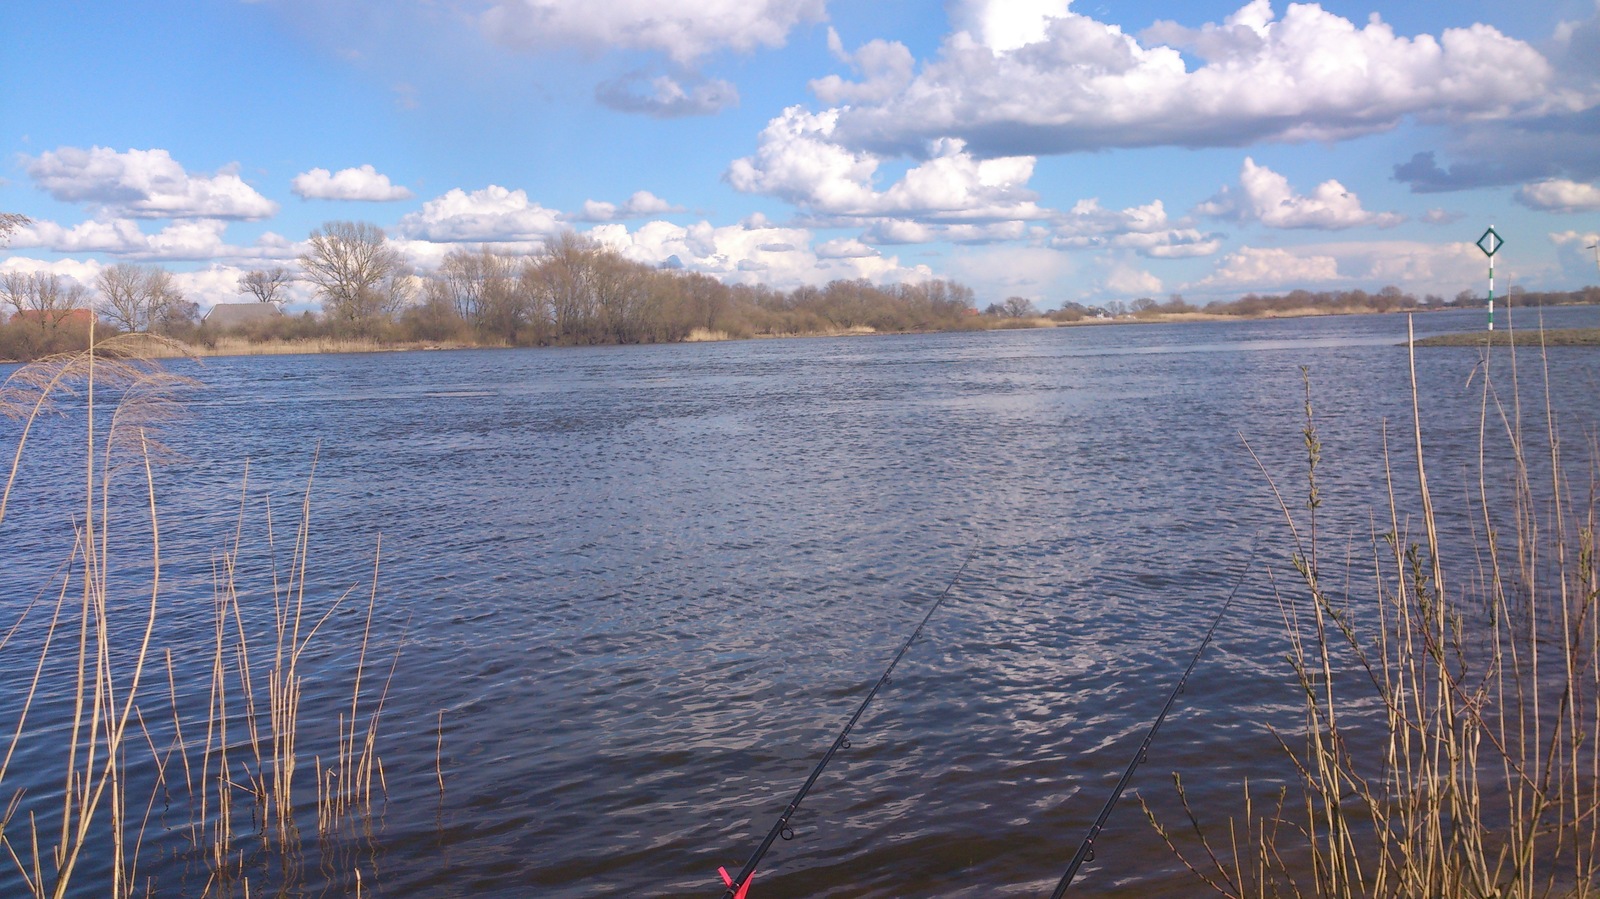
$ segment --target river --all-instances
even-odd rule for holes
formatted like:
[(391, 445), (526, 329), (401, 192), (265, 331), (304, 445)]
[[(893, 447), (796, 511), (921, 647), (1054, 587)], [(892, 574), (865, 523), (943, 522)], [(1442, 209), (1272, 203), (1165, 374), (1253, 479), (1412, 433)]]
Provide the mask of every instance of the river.
[[(1246, 777), (1269, 787), (1291, 775), (1266, 725), (1294, 728), (1300, 708), (1268, 569), (1293, 594), (1292, 546), (1271, 483), (1300, 514), (1305, 492), (1304, 365), (1321, 442), (1322, 541), (1358, 597), (1371, 513), (1382, 514), (1384, 423), (1398, 470), (1413, 473), (1405, 316), (1386, 315), (636, 347), (231, 358), (168, 366), (202, 381), (162, 433), (176, 456), (154, 470), (163, 548), (163, 626), (180, 680), (207, 671), (216, 555), (232, 541), (244, 500), (241, 602), (270, 603), (264, 510), (270, 499), (281, 566), (312, 465), (309, 583), (317, 601), (358, 586), (327, 632), (336, 649), (307, 657), (308, 736), (348, 709), (340, 689), (380, 541), (372, 651), (380, 674), (400, 647), (377, 738), (388, 796), (357, 859), (365, 896), (719, 896), (718, 865), (738, 871), (907, 636), (970, 554), (973, 561), (793, 819), (794, 839), (774, 844), (751, 896), (1047, 896), (1256, 546), (1257, 564), (1074, 887), (1075, 894), (1152, 896), (1204, 893), (1143, 818), (1134, 791), (1174, 826), (1182, 823), (1170, 772), (1181, 772), (1192, 804), (1223, 834)], [(0, 589), (7, 625), (67, 555), (82, 476), (65, 421), (42, 424), (1, 532), (8, 558)], [(1417, 350), (1424, 436), (1438, 493), (1460, 500), (1476, 455), (1482, 382), (1477, 349)], [(1544, 364), (1562, 433), (1579, 437), (1596, 429), (1600, 351), (1574, 348), (1522, 354), (1519, 386), (1533, 426), (1542, 428)], [(197, 889), (173, 834), (157, 814), (141, 876)], [(22, 636), (7, 647), (0, 720), (13, 721), (37, 645)], [(46, 791), (61, 778), (41, 747), (12, 764), (3, 791)], [(349, 892), (348, 873), (324, 853), (294, 896)], [(1481, 311), (1418, 315), (1418, 335), (1481, 328)], [(1600, 308), (1548, 309), (1549, 327), (1600, 325)], [(62, 696), (46, 691), (32, 720), (45, 731), (60, 727)], [(144, 569), (131, 548), (118, 576), (134, 584)], [(1496, 350), (1496, 385), (1509, 385), (1507, 354)], [(152, 710), (168, 696), (164, 673), (148, 692)], [(18, 428), (0, 423), (8, 458)], [(90, 858), (85, 885), (109, 862)]]

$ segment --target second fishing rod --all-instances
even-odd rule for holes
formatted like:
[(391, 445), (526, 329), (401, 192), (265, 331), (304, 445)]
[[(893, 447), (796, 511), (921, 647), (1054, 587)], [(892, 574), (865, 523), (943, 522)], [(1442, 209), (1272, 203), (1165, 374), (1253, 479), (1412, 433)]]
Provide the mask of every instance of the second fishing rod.
[(979, 551), (975, 548), (967, 557), (941, 593), (889, 663), (887, 667), (779, 817), (737, 876), (730, 876), (725, 869), (718, 869), (726, 887), (723, 899), (744, 899), (749, 888), (749, 882), (761, 860), (777, 839), (789, 832), (789, 822), (828, 764), (841, 749), (848, 747), (849, 734), (878, 693), (889, 681), (894, 668), (920, 636), (924, 628), (951, 592)]
[(1148, 758), (1148, 752), (1159, 731), (1180, 695), (1185, 691), (1188, 681), (1206, 648), (1211, 642), (1222, 620), (1229, 610), (1255, 563), (1259, 547), (1253, 546), (1250, 557), (1228, 597), (1214, 618), (1187, 666), (1134, 754), (1132, 759), (1078, 849), (1050, 899), (1063, 899), (1079, 869), (1084, 863), (1094, 858), (1095, 841), (1105, 826), (1124, 791), (1131, 782), (1136, 771)]

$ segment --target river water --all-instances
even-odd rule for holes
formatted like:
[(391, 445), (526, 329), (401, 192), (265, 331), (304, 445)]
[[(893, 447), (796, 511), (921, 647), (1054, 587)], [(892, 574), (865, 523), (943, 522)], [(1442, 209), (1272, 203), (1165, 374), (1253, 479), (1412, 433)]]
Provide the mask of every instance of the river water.
[[(1291, 542), (1270, 484), (1300, 513), (1305, 492), (1304, 365), (1322, 444), (1323, 546), (1359, 582), (1372, 514), (1382, 514), (1384, 424), (1398, 470), (1413, 472), (1405, 317), (1393, 315), (640, 347), (220, 359), (170, 366), (204, 382), (162, 434), (178, 457), (154, 472), (162, 525), (164, 626), (179, 681), (206, 670), (217, 554), (241, 531), (243, 603), (271, 603), (263, 510), (271, 504), (281, 566), (313, 461), (309, 581), (314, 599), (359, 586), (327, 629), (336, 648), (307, 658), (306, 731), (326, 730), (349, 703), (335, 683), (354, 664), (351, 646), (380, 539), (373, 655), (400, 650), (378, 737), (388, 797), (354, 862), (323, 855), (292, 896), (353, 893), (348, 868), (361, 867), (364, 896), (717, 896), (717, 866), (741, 867), (919, 620), (970, 555), (972, 562), (795, 816), (794, 839), (773, 845), (751, 896), (1047, 896), (1257, 544), (1258, 562), (1073, 890), (1094, 895), (1196, 895), (1205, 891), (1161, 843), (1131, 793), (1175, 826), (1181, 813), (1169, 773), (1181, 773), (1192, 804), (1219, 830), (1240, 810), (1243, 778), (1268, 788), (1291, 774), (1266, 726), (1296, 727), (1299, 706), (1268, 568), (1292, 594)], [(71, 549), (73, 451), (67, 424), (43, 423), (1, 530), (7, 558), (0, 593), (8, 625)], [(1476, 349), (1424, 349), (1416, 359), (1434, 490), (1459, 500), (1476, 454), (1483, 378)], [(1563, 434), (1594, 432), (1600, 352), (1577, 348), (1523, 355), (1519, 390), (1538, 428), (1544, 365)], [(185, 894), (201, 886), (157, 814), (142, 874)], [(46, 793), (60, 779), (46, 745), (22, 752), (2, 787)], [(32, 665), (26, 635), (5, 647), (3, 720), (13, 721)], [(1415, 319), (1419, 335), (1481, 328), (1482, 312), (1436, 312)], [(1549, 327), (1600, 325), (1600, 308), (1547, 310)], [(59, 731), (63, 703), (46, 687), (32, 726)], [(1494, 375), (1509, 398), (1509, 357), (1497, 350)], [(18, 429), (0, 424), (8, 456)], [(86, 885), (108, 862), (89, 858)]]

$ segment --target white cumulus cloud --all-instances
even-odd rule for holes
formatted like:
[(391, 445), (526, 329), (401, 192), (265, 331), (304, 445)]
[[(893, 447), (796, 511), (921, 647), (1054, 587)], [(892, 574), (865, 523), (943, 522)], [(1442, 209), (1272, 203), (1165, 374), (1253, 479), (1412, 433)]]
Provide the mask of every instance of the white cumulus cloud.
[(97, 146), (87, 149), (66, 146), (24, 159), (26, 170), (35, 183), (58, 200), (93, 204), (120, 215), (138, 218), (211, 218), (257, 220), (274, 216), (280, 207), (244, 182), (231, 166), (211, 175), (191, 175), (163, 149), (117, 151)]
[[(1192, 29), (1165, 23), (1140, 38), (1046, 0), (974, 2), (961, 5), (968, 28), (955, 31), (906, 86), (880, 102), (861, 102), (840, 111), (836, 140), (846, 147), (915, 155), (930, 138), (961, 137), (979, 156), (1038, 155), (1116, 147), (1157, 146), (1238, 146), (1260, 141), (1335, 140), (1392, 129), (1407, 117), (1429, 122), (1454, 122), (1535, 114), (1578, 102), (1568, 91), (1555, 89), (1555, 69), (1537, 50), (1486, 25), (1444, 30), (1440, 35), (1402, 36), (1375, 15), (1361, 26), (1312, 3), (1290, 4), (1280, 19), (1266, 0), (1255, 0), (1221, 24)], [(829, 82), (834, 95), (845, 96), (845, 84)], [(1182, 51), (1199, 60), (1191, 70)]]
[(1067, 17), (1071, 0), (960, 0), (952, 10), (952, 19), (958, 27), (986, 46), (997, 52), (1005, 52), (1045, 40), (1051, 20)]
[(879, 283), (919, 282), (935, 277), (927, 265), (903, 266), (897, 258), (872, 252), (836, 252), (844, 247), (834, 242), (827, 254), (812, 248), (812, 234), (808, 229), (776, 226), (757, 215), (739, 224), (719, 227), (703, 221), (686, 227), (659, 220), (646, 223), (631, 232), (622, 225), (600, 225), (590, 235), (631, 259), (651, 265), (669, 265), (710, 275), (730, 284), (763, 284), (786, 290), (804, 284), (820, 284), (831, 280), (864, 278)]
[(1465, 285), (1477, 286), (1483, 278), (1483, 254), (1469, 242), (1430, 243), (1415, 241), (1347, 241), (1282, 248), (1243, 247), (1224, 256), (1214, 271), (1194, 285), (1202, 289), (1242, 291), (1269, 291), (1364, 288), (1372, 291), (1391, 284), (1418, 295), (1431, 293), (1451, 297)]
[(1285, 177), (1248, 157), (1243, 162), (1238, 192), (1226, 186), (1222, 192), (1196, 209), (1201, 214), (1241, 221), (1257, 221), (1270, 227), (1337, 230), (1363, 226), (1391, 227), (1402, 222), (1404, 217), (1394, 213), (1375, 213), (1363, 209), (1358, 197), (1336, 180), (1321, 182), (1310, 195), (1296, 195)]
[(0, 261), (0, 274), (12, 272), (49, 274), (67, 278), (91, 290), (95, 287), (95, 281), (104, 266), (99, 261), (67, 258), (48, 261), (20, 256), (12, 256)]
[(1568, 213), (1600, 211), (1600, 186), (1562, 179), (1549, 179), (1522, 186), (1514, 196), (1518, 202), (1533, 209)]
[(880, 162), (872, 153), (850, 150), (832, 140), (839, 116), (837, 109), (815, 115), (795, 105), (761, 131), (756, 155), (734, 160), (725, 177), (738, 191), (776, 196), (815, 212), (840, 216), (901, 216), (954, 221), (1045, 218), (1049, 213), (1035, 203), (1035, 195), (1026, 187), (1034, 171), (1034, 157), (975, 158), (958, 139), (939, 139), (927, 145), (928, 158), (909, 169), (899, 180), (881, 192), (872, 184)]
[(580, 213), (571, 217), (581, 221), (606, 222), (683, 211), (681, 207), (677, 207), (647, 191), (642, 190), (634, 193), (627, 201), (620, 205), (603, 201), (588, 200), (584, 204)]
[(1304, 253), (1282, 248), (1259, 248), (1246, 245), (1224, 256), (1212, 273), (1199, 282), (1202, 286), (1258, 289), (1282, 287), (1299, 288), (1314, 288), (1340, 281), (1337, 259), (1333, 255)]
[(683, 64), (725, 47), (739, 51), (782, 46), (791, 30), (801, 24), (825, 19), (827, 0), (604, 0), (500, 0), (482, 15), (483, 32), (492, 39), (517, 49), (558, 49), (577, 46), (596, 51), (614, 49), (659, 51)]
[(1103, 283), (1104, 288), (1111, 293), (1124, 296), (1134, 296), (1153, 297), (1159, 295), (1163, 289), (1162, 280), (1148, 271), (1125, 265), (1115, 265), (1107, 275)]
[(816, 247), (816, 253), (819, 258), (867, 258), (881, 255), (879, 251), (857, 239), (851, 238), (836, 238), (824, 242)]
[(284, 260), (293, 259), (296, 250), (286, 240), (270, 232), (258, 239), (252, 247), (230, 245), (223, 239), (228, 222), (217, 219), (184, 219), (173, 222), (155, 233), (145, 233), (136, 220), (121, 218), (89, 220), (70, 227), (48, 220), (35, 221), (19, 229), (13, 237), (13, 245), (19, 248), (41, 248), (60, 253), (103, 253), (124, 259), (147, 261)]
[(1564, 273), (1574, 279), (1581, 279), (1582, 283), (1591, 283), (1600, 264), (1600, 234), (1593, 231), (1582, 232), (1569, 230), (1564, 232), (1550, 233), (1549, 238), (1557, 250), (1558, 259)]
[(421, 209), (402, 217), (396, 230), (403, 237), (443, 243), (466, 242), (513, 242), (540, 241), (560, 232), (564, 226), (558, 213), (529, 200), (525, 191), (492, 185), (469, 193), (457, 188), (424, 203)]
[(387, 176), (376, 171), (373, 165), (365, 164), (355, 168), (346, 168), (335, 173), (323, 168), (313, 168), (294, 177), (291, 183), (292, 192), (305, 199), (319, 199), (384, 202), (411, 199), (414, 193), (403, 186), (393, 185)]
[(1053, 234), (1049, 245), (1063, 249), (1098, 249), (1111, 248), (1130, 249), (1144, 256), (1156, 258), (1180, 258), (1212, 255), (1221, 248), (1221, 235), (1203, 232), (1184, 223), (1171, 222), (1160, 199), (1141, 206), (1112, 211), (1101, 207), (1097, 197), (1078, 201), (1070, 210), (1058, 215), (1053, 221)]
[(913, 55), (902, 43), (879, 40), (871, 41), (852, 54), (844, 51), (838, 33), (830, 28), (828, 34), (830, 48), (839, 59), (850, 64), (864, 79), (858, 82), (848, 81), (837, 75), (831, 75), (810, 82), (809, 87), (822, 102), (833, 104), (858, 103), (878, 103), (890, 99), (912, 81), (915, 63)]

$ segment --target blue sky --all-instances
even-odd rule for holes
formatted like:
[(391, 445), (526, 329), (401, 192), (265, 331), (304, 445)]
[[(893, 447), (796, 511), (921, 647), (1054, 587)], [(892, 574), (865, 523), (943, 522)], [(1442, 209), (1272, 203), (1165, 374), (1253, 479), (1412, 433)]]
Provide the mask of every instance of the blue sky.
[(1496, 260), (1499, 288), (1569, 289), (1600, 281), (1593, 249), (1600, 226), (1600, 2), (1583, 0), (1291, 4), (1164, 0), (344, 0), (0, 4), (0, 208), (34, 219), (13, 236), (0, 270), (48, 270), (91, 283), (99, 267), (123, 260), (165, 265), (201, 305), (236, 300), (239, 273), (292, 262), (310, 231), (330, 219), (378, 223), (425, 275), (449, 250), (483, 244), (528, 254), (565, 228), (589, 234), (635, 259), (785, 288), (848, 276), (890, 282), (948, 276), (974, 286), (982, 304), (1021, 294), (1044, 307), (1181, 293), (1198, 301), (1293, 289), (1400, 288), (1445, 296), (1483, 288), (1487, 266), (1472, 241), (1491, 223), (1508, 241)]

